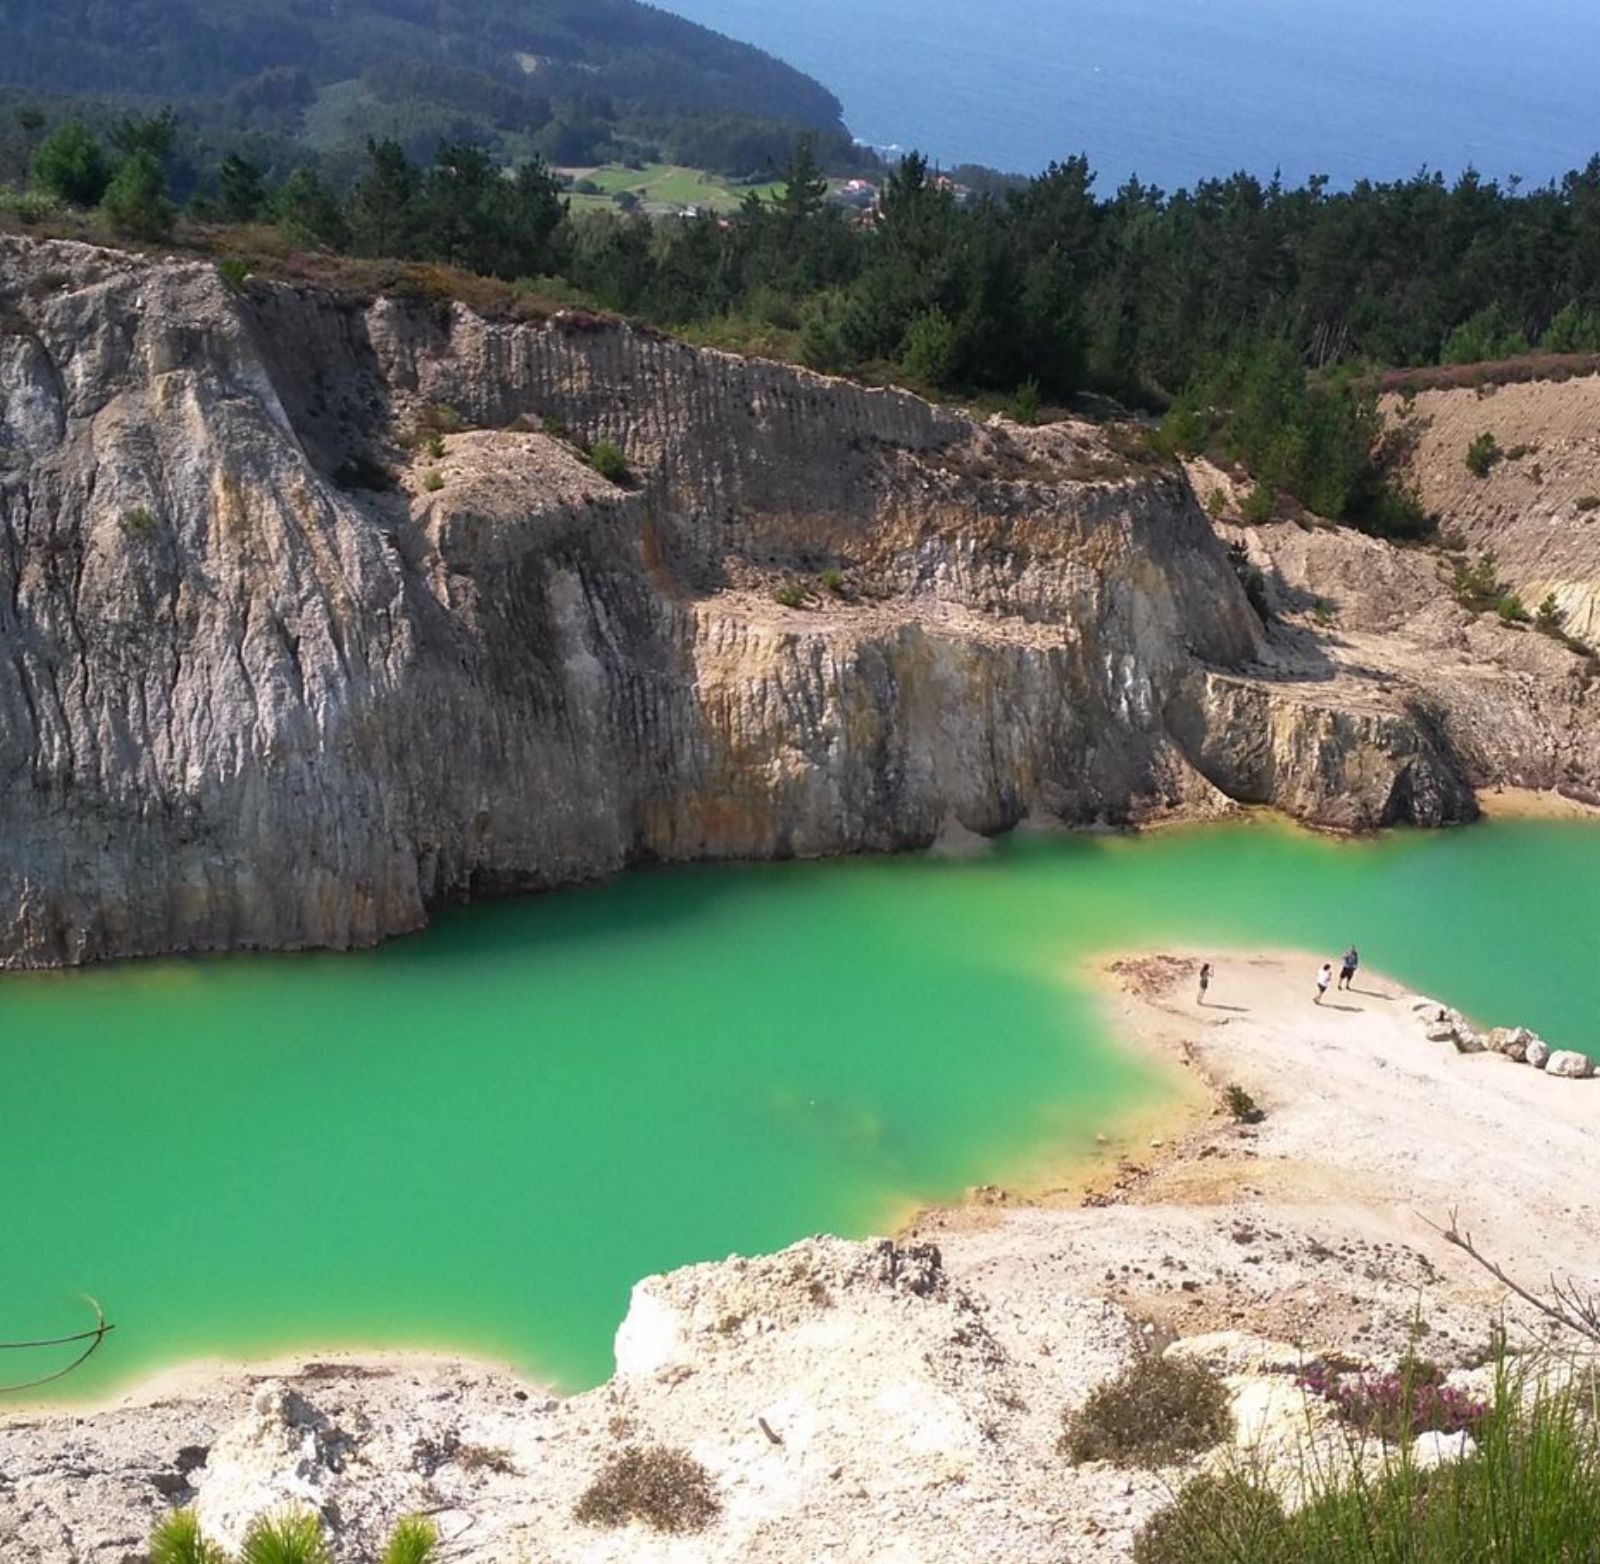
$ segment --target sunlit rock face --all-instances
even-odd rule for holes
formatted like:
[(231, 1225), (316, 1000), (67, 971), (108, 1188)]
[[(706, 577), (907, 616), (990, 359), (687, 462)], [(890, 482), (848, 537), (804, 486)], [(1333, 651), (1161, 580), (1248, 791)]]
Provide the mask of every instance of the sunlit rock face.
[[(157, 262), (80, 245), (0, 240), (0, 399), (0, 964), (28, 967), (170, 950), (359, 945), (420, 926), (434, 905), (472, 895), (557, 886), (643, 861), (884, 851), (927, 844), (950, 824), (989, 834), (1039, 814), (1077, 823), (1276, 801), (1307, 820), (1355, 826), (1468, 815), (1471, 794), (1447, 744), (1399, 704), (1351, 714), (1254, 679), (1264, 632), (1187, 481), (1127, 435), (1074, 422), (1027, 430), (765, 362), (713, 353), (585, 315), (497, 325), (462, 308), (259, 283), (231, 290), (210, 264)], [(583, 454), (602, 439), (624, 452), (631, 475), (608, 482)]]

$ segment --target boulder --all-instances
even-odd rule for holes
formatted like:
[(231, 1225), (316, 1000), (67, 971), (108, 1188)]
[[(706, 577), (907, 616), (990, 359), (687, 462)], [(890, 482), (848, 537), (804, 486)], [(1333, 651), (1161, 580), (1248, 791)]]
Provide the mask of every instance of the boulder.
[(1559, 1050), (1550, 1054), (1545, 1067), (1547, 1075), (1573, 1079), (1588, 1079), (1594, 1072), (1593, 1062), (1584, 1054), (1571, 1050)]
[(1527, 1046), (1525, 1054), (1525, 1062), (1537, 1069), (1542, 1069), (1546, 1067), (1552, 1051), (1543, 1040), (1536, 1036)]
[(1456, 1049), (1460, 1054), (1486, 1052), (1486, 1042), (1482, 1035), (1464, 1024), (1457, 1024), (1453, 1030)]
[(1456, 1028), (1449, 1024), (1443, 1022), (1428, 1026), (1425, 1035), (1429, 1042), (1456, 1042)]
[(1525, 1062), (1528, 1044), (1538, 1040), (1536, 1034), (1524, 1027), (1495, 1027), (1485, 1034), (1485, 1041), (1489, 1050), (1501, 1054), (1518, 1062)]

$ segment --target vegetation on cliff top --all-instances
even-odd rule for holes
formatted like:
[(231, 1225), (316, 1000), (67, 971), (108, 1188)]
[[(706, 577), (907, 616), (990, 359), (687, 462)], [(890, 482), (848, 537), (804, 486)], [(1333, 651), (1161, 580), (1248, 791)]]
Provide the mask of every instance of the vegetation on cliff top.
[(440, 265), (494, 277), (550, 301), (598, 306), (680, 330), (702, 341), (1015, 407), (1027, 417), (1093, 393), (1167, 415), (1159, 440), (1170, 453), (1209, 453), (1257, 476), (1245, 517), (1266, 520), (1289, 497), (1316, 512), (1396, 536), (1424, 532), (1427, 519), (1392, 482), (1375, 403), (1383, 365), (1455, 362), (1465, 354), (1540, 346), (1567, 353), (1600, 352), (1600, 163), (1538, 190), (1430, 175), (1332, 193), (1320, 179), (1295, 190), (1240, 174), (1171, 195), (1133, 181), (1102, 197), (1086, 160), (1071, 159), (1030, 180), (965, 197), (914, 154), (889, 171), (867, 217), (829, 198), (826, 149), (803, 135), (771, 193), (751, 193), (736, 212), (677, 220), (571, 208), (558, 177), (535, 155), (507, 174), (486, 146), (458, 138), (439, 142), (423, 164), (398, 139), (372, 140), (355, 168), (299, 166), (284, 174), (237, 151), (195, 150), (180, 116), (116, 120), (103, 136), (75, 118), (51, 126), (29, 119), (29, 190), (10, 199), (13, 213), (31, 222), (96, 204), (115, 233), (166, 240), (187, 182), (183, 234), (219, 253), (305, 252)]

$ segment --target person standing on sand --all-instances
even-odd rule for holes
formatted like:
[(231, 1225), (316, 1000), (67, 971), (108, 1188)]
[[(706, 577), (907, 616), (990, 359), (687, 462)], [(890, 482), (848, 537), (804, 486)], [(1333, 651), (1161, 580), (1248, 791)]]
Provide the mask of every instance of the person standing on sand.
[(1343, 955), (1337, 987), (1341, 990), (1349, 991), (1359, 964), (1359, 957), (1357, 949), (1352, 942)]
[(1320, 1005), (1333, 978), (1332, 964), (1325, 961), (1320, 968), (1317, 975), (1315, 1003)]
[(1197, 1004), (1204, 1005), (1206, 1001), (1205, 997), (1210, 984), (1213, 973), (1212, 965), (1208, 962), (1203, 962), (1199, 970)]

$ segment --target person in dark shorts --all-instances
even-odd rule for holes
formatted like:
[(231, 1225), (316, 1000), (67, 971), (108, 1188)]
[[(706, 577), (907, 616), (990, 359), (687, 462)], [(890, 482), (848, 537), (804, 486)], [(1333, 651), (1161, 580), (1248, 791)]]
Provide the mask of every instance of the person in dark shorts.
[(1197, 1004), (1205, 1005), (1206, 996), (1213, 974), (1213, 966), (1208, 962), (1203, 962), (1200, 968), (1198, 978)]
[(1337, 987), (1341, 990), (1349, 990), (1359, 965), (1359, 957), (1357, 949), (1352, 942), (1343, 955)]
[(1317, 974), (1315, 1004), (1321, 1004), (1333, 976), (1332, 963), (1324, 962), (1320, 967)]

